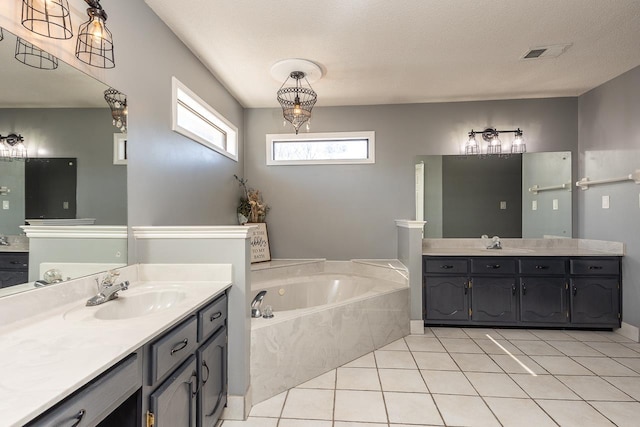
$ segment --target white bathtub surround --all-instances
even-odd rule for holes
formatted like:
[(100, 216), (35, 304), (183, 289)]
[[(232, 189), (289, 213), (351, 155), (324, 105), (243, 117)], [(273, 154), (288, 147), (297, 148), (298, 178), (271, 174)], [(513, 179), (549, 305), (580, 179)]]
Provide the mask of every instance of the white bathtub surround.
[[(85, 307), (86, 300), (97, 293), (95, 278), (105, 276), (100, 274), (52, 285), (34, 292), (11, 295), (0, 300), (0, 345), (2, 349), (2, 362), (0, 366), (0, 425), (5, 426), (21, 426), (60, 401), (168, 328), (182, 321), (187, 314), (212, 297), (230, 286), (232, 273), (231, 265), (194, 265), (130, 266), (120, 269), (119, 280), (130, 280), (130, 287), (120, 297), (134, 296), (149, 289), (180, 289), (184, 294), (184, 298), (171, 307), (148, 315), (128, 319), (102, 321), (91, 314), (105, 306)], [(189, 281), (181, 278), (190, 277)]]
[[(253, 402), (258, 403), (405, 336), (409, 333), (408, 305), (409, 291), (404, 266), (397, 260), (356, 260), (352, 261), (322, 261), (252, 271), (252, 295), (261, 290), (268, 290), (262, 306), (273, 305), (275, 317), (271, 319), (252, 319), (251, 344), (251, 378)], [(312, 306), (300, 309), (303, 300)], [(278, 311), (279, 306), (288, 310)]]
[(418, 321), (422, 322), (422, 243), (426, 221), (400, 220), (396, 220), (398, 243), (398, 258), (407, 268), (409, 273), (410, 303), (411, 334), (417, 334), (424, 333), (424, 328), (418, 327)]

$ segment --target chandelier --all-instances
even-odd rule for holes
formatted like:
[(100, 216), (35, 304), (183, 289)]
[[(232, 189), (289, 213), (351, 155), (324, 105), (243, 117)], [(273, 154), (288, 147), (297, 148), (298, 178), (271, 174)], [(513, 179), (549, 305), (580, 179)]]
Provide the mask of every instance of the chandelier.
[[(297, 135), (300, 127), (307, 122), (307, 129), (308, 131), (311, 117), (311, 112), (317, 100), (317, 95), (306, 78), (306, 74), (302, 71), (292, 71), (277, 93), (277, 98), (283, 110), (283, 115), (284, 119), (293, 125)], [(290, 78), (295, 81), (295, 86), (285, 87)], [(308, 87), (303, 87), (301, 81), (303, 78)]]
[(113, 120), (113, 125), (119, 128), (123, 133), (127, 133), (127, 118), (128, 112), (126, 95), (112, 88), (108, 88), (104, 93), (104, 97), (110, 108)]
[[(485, 154), (490, 155), (497, 155), (522, 153), (526, 153), (526, 145), (523, 136), (523, 131), (519, 128), (515, 130), (498, 130), (494, 128), (487, 128), (483, 131), (479, 131), (477, 132), (472, 129), (468, 134), (468, 139), (464, 145), (464, 154), (469, 155), (482, 155), (483, 153), (482, 147), (476, 139), (476, 134), (481, 134), (483, 139), (487, 144)], [(509, 150), (504, 149), (502, 142), (499, 136), (502, 133), (514, 133), (514, 139)]]
[(80, 25), (76, 48), (75, 56), (81, 61), (91, 66), (102, 68), (115, 68), (113, 44), (113, 38), (111, 33), (106, 26), (107, 15), (98, 0), (84, 0), (90, 7), (86, 10), (90, 20)]

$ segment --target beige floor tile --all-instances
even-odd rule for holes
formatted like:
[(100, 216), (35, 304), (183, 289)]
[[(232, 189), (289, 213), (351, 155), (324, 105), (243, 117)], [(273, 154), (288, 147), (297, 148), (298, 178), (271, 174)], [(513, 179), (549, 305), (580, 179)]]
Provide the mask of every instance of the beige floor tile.
[(424, 330), (424, 334), (421, 336), (428, 337), (435, 337), (435, 335), (431, 329), (432, 328), (425, 327)]
[(411, 336), (407, 336), (405, 340), (410, 350), (416, 352), (446, 352), (446, 351), (438, 339), (434, 337)]
[(640, 358), (614, 358), (617, 362), (622, 364), (638, 373), (640, 373)]
[(448, 371), (434, 371), (424, 370), (421, 371), (428, 388), (431, 393), (446, 394), (469, 395), (477, 395), (477, 393), (467, 378), (462, 372)]
[[(565, 384), (583, 399), (586, 400), (611, 401), (628, 401), (632, 399), (624, 393), (601, 378), (596, 376), (557, 376), (556, 378)], [(614, 379), (626, 379), (623, 377), (611, 377)], [(639, 382), (640, 378), (636, 378)]]
[(467, 334), (461, 328), (453, 327), (432, 327), (431, 329), (435, 336), (439, 338), (469, 338)]
[(474, 339), (477, 345), (482, 348), (483, 351), (488, 354), (504, 355), (508, 352), (514, 355), (519, 355), (523, 354), (521, 350), (516, 347), (509, 341), (502, 339), (495, 339), (495, 342), (489, 339)]
[(503, 373), (502, 369), (488, 356), (484, 354), (473, 354), (455, 353), (450, 355), (461, 369), (466, 372), (496, 372)]
[(504, 338), (508, 340), (539, 340), (539, 338), (530, 332), (526, 330), (518, 329), (496, 329), (499, 334)]
[(637, 358), (638, 357), (640, 357), (640, 343), (634, 342), (623, 342), (622, 344), (627, 347), (637, 352), (638, 354)]
[(405, 343), (404, 339), (399, 339), (379, 349), (379, 350), (388, 351), (409, 351), (409, 348), (408, 348), (406, 343)]
[(593, 375), (593, 373), (567, 356), (531, 356), (532, 359), (550, 373), (554, 375)]
[(488, 335), (495, 339), (500, 339), (504, 338), (494, 329), (488, 328), (463, 328), (463, 330), (470, 338), (479, 339), (488, 339), (487, 336)]
[(459, 371), (459, 367), (454, 361), (448, 353), (435, 353), (415, 352), (413, 355), (417, 364), (420, 369), (439, 370), (444, 370)]
[(379, 369), (378, 371), (383, 390), (393, 392), (410, 392), (427, 393), (428, 391), (424, 379), (418, 370), (386, 369)]
[(570, 330), (564, 332), (570, 336), (579, 341), (586, 342), (588, 341), (593, 342), (611, 342), (611, 340), (605, 336), (592, 331)]
[(387, 417), (382, 392), (374, 391), (336, 390), (334, 419), (342, 421), (367, 422), (387, 422)]
[(457, 426), (474, 426), (478, 427), (489, 426), (500, 426), (500, 424), (480, 397), (470, 396), (433, 395), (436, 404), (441, 413), (446, 425)]
[(579, 400), (579, 397), (572, 391), (556, 378), (550, 375), (543, 375), (535, 376), (523, 374), (510, 374), (511, 378), (531, 397), (535, 399), (554, 399)]
[(614, 360), (607, 357), (573, 357), (573, 359), (597, 375), (602, 376), (638, 376), (639, 374)]
[(350, 367), (375, 368), (376, 364), (373, 351), (365, 355), (346, 364), (342, 367)]
[(469, 372), (465, 374), (480, 396), (487, 397), (502, 397), (525, 398), (529, 397), (524, 392), (507, 374), (492, 373)]
[(550, 341), (549, 344), (566, 355), (571, 356), (600, 357), (604, 355), (593, 348), (582, 342), (578, 341)]
[(597, 333), (606, 337), (612, 341), (614, 342), (629, 343), (631, 343), (636, 342), (618, 333), (611, 331), (599, 331), (595, 333)]
[(636, 402), (588, 402), (605, 416), (615, 423), (619, 427), (638, 427), (639, 423), (640, 403)]
[(399, 423), (429, 425), (444, 425), (430, 394), (385, 392), (384, 396), (386, 404), (390, 423)]
[(556, 423), (531, 399), (499, 398), (488, 397), (484, 399), (490, 408), (504, 427), (557, 427)]
[(449, 353), (479, 353), (481, 354), (485, 352), (470, 338), (463, 339), (453, 338), (441, 338), (440, 341), (441, 343)]
[(507, 373), (524, 373), (522, 374), (530, 373), (527, 368), (532, 372), (538, 375), (547, 374), (547, 371), (530, 358), (528, 356), (520, 355), (508, 356), (510, 355), (491, 355), (491, 358)]
[(336, 369), (326, 373), (308, 381), (296, 387), (298, 388), (321, 389), (334, 389), (336, 381)]
[(543, 341), (520, 340), (512, 341), (512, 343), (517, 347), (525, 354), (529, 356), (540, 355), (563, 355), (562, 353), (550, 345)]
[(375, 351), (376, 365), (377, 363), (378, 368), (388, 368), (411, 369), (417, 369), (417, 367), (411, 352), (389, 351)]
[[(640, 401), (640, 377), (604, 377), (605, 380), (609, 382), (622, 391), (630, 396), (634, 399)], [(592, 399), (595, 400), (603, 400), (601, 399)]]
[(583, 401), (542, 400), (537, 400), (537, 402), (561, 427), (600, 427), (615, 426), (587, 403)]
[(283, 418), (311, 419), (322, 420), (331, 420), (333, 415), (334, 390), (304, 389), (300, 389), (294, 388), (289, 391), (284, 407), (282, 415)]
[(365, 423), (353, 422), (335, 421), (333, 427), (388, 427), (388, 423)]
[(245, 421), (241, 421), (225, 420), (222, 425), (222, 427), (277, 427), (278, 423), (278, 418), (266, 418), (254, 417), (250, 417)]
[(547, 341), (562, 341), (575, 340), (571, 336), (567, 334), (563, 331), (555, 330), (530, 330), (531, 333), (540, 339)]
[(250, 415), (252, 417), (280, 417), (284, 404), (287, 393), (288, 392), (284, 392), (262, 402), (256, 404), (251, 408)]
[(281, 419), (277, 427), (332, 427), (332, 421), (310, 420), (288, 419)]
[(639, 357), (638, 353), (631, 349), (619, 343), (595, 342), (590, 342), (586, 344), (609, 357)]
[(380, 382), (378, 376), (378, 370), (373, 368), (337, 368), (337, 379), (335, 389), (360, 390), (380, 391), (381, 389)]

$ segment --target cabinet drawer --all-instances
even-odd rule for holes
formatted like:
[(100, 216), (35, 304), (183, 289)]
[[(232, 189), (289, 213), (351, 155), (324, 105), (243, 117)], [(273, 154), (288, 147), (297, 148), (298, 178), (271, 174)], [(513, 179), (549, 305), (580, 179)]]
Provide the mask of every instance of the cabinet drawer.
[(198, 342), (202, 342), (205, 340), (221, 326), (225, 324), (227, 316), (227, 297), (225, 293), (206, 307), (199, 311), (198, 316)]
[(127, 358), (89, 384), (37, 419), (28, 424), (28, 427), (61, 426), (75, 426), (79, 427), (94, 426), (141, 387), (141, 358), (136, 354), (132, 354)]
[(23, 270), (28, 268), (28, 253), (8, 253), (0, 253), (0, 270)]
[(28, 271), (10, 270), (0, 271), (0, 288), (3, 288), (25, 283), (28, 282)]
[(516, 263), (514, 259), (508, 258), (490, 258), (485, 257), (481, 258), (471, 258), (471, 273), (497, 274), (514, 274), (516, 271)]
[(150, 346), (150, 351), (151, 381), (149, 385), (153, 385), (187, 357), (188, 355), (192, 354), (197, 346), (197, 319), (195, 315), (169, 332)]
[(466, 274), (468, 269), (467, 264), (467, 258), (425, 258), (424, 263), (424, 273), (437, 274)]
[(566, 270), (565, 267), (565, 260), (561, 258), (527, 258), (519, 260), (519, 270), (521, 274), (526, 275), (564, 275)]
[(570, 259), (570, 272), (574, 275), (619, 275), (620, 269), (619, 260), (616, 258), (611, 258), (607, 259)]

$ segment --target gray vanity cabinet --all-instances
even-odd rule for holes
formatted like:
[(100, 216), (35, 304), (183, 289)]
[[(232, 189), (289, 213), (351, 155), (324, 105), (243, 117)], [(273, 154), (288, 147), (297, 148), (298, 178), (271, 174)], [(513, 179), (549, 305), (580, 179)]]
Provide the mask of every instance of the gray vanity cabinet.
[(11, 286), (28, 282), (28, 253), (24, 252), (0, 252), (0, 288), (9, 287)]
[(507, 277), (475, 277), (471, 279), (471, 309), (471, 320), (475, 322), (505, 323), (514, 323), (517, 319), (517, 308), (516, 285), (515, 278)]
[(435, 276), (430, 278), (425, 282), (424, 289), (423, 306), (426, 319), (438, 321), (469, 321), (469, 298), (468, 300), (469, 285), (468, 278), (464, 276)]
[(566, 324), (569, 320), (569, 313), (567, 303), (567, 286), (565, 277), (544, 277), (528, 276), (520, 278), (520, 321), (525, 322), (554, 325)]
[(196, 358), (192, 355), (175, 371), (171, 375), (163, 384), (150, 395), (149, 400), (149, 409), (154, 415), (154, 426), (159, 427), (196, 427), (196, 415), (195, 417), (197, 383)]
[(213, 427), (219, 418), (226, 403), (227, 391), (227, 334), (226, 327), (221, 327), (216, 334), (197, 350), (196, 354), (197, 356), (199, 387), (197, 402), (197, 424), (201, 427)]

